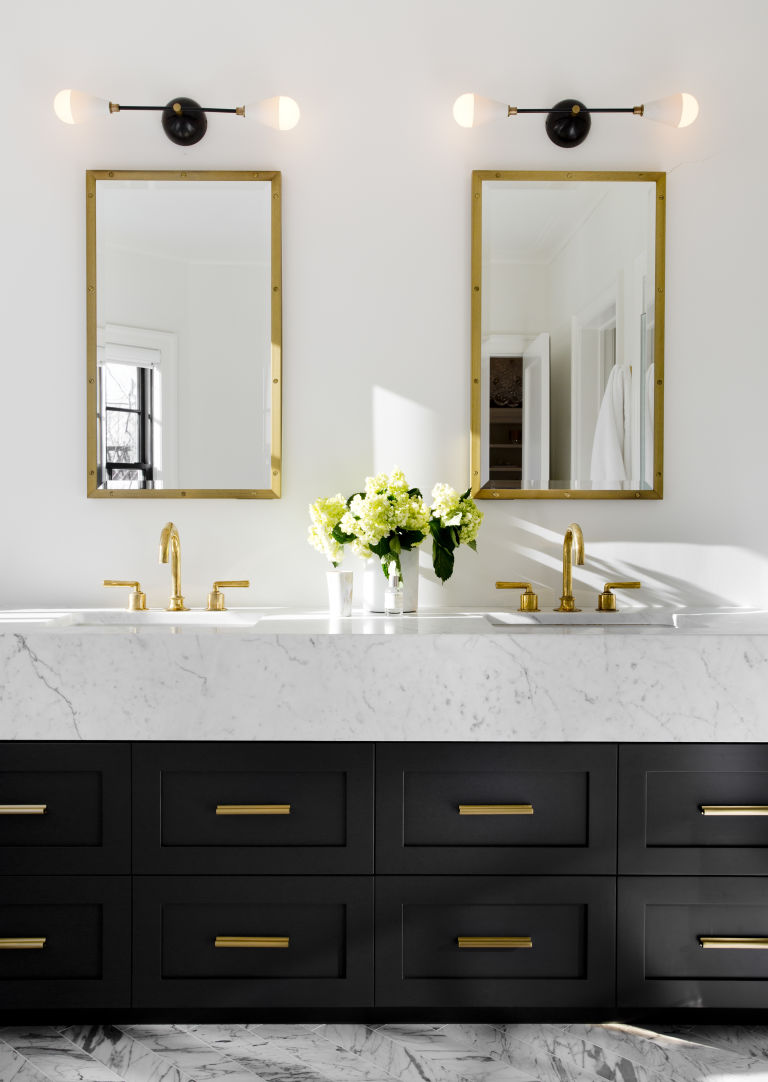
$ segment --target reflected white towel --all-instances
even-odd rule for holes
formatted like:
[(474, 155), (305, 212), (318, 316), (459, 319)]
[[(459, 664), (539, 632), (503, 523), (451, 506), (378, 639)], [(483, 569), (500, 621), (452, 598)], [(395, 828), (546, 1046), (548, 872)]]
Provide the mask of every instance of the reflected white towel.
[(654, 364), (650, 363), (646, 373), (643, 402), (644, 418), (644, 479), (652, 489), (654, 479), (653, 475), (654, 459), (654, 417), (655, 385)]
[(591, 459), (590, 480), (597, 487), (606, 486), (628, 481), (631, 385), (631, 370), (625, 366), (614, 366), (610, 372), (596, 425)]

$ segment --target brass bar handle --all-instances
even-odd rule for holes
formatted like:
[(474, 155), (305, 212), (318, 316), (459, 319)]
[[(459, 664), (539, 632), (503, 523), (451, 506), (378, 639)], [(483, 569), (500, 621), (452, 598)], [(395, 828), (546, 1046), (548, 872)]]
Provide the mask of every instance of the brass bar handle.
[(221, 588), (223, 587), (230, 588), (234, 587), (243, 588), (247, 588), (251, 585), (249, 580), (216, 580), (212, 585), (212, 590), (209, 592), (207, 602), (207, 611), (212, 612), (220, 612), (227, 611), (225, 605), (225, 598)]
[(131, 589), (128, 602), (128, 611), (147, 611), (146, 594), (142, 591), (139, 581), (135, 580), (103, 580), (104, 587), (127, 587)]
[(698, 805), (701, 815), (718, 816), (768, 816), (768, 805)]
[(495, 586), (496, 589), (520, 589), (524, 591), (520, 597), (520, 602), (518, 611), (525, 612), (536, 612), (540, 611), (538, 605), (538, 595), (533, 592), (530, 582), (518, 582), (496, 581)]
[(598, 597), (597, 611), (602, 612), (613, 612), (617, 611), (615, 597), (611, 591), (614, 589), (640, 589), (642, 585), (640, 581), (624, 581), (622, 582), (608, 582), (604, 584), (604, 590)]
[(47, 804), (0, 804), (0, 815), (42, 815), (46, 814)]
[(246, 948), (269, 949), (287, 949), (290, 945), (290, 937), (239, 936), (216, 936), (214, 943), (215, 948)]
[(216, 815), (287, 815), (291, 814), (291, 804), (220, 804), (216, 806)]
[(0, 938), (0, 950), (17, 950), (22, 949), (26, 950), (33, 949), (42, 949), (46, 942), (46, 937), (13, 937), (9, 938)]
[(458, 804), (459, 815), (465, 816), (470, 815), (534, 815), (534, 809), (532, 804)]
[(768, 937), (726, 937), (700, 936), (697, 937), (700, 947), (707, 949), (757, 949), (768, 950)]
[(524, 949), (533, 947), (532, 936), (510, 936), (494, 937), (472, 936), (458, 936), (457, 941), (459, 949)]

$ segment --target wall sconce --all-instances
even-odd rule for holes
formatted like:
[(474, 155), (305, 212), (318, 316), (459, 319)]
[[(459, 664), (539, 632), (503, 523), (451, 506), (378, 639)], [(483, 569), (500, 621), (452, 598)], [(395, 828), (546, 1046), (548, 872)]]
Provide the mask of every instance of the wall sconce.
[(696, 98), (688, 93), (680, 93), (642, 105), (625, 108), (588, 108), (581, 102), (575, 99), (564, 99), (551, 108), (520, 108), (508, 105), (471, 93), (466, 93), (457, 98), (453, 107), (454, 118), (460, 126), (468, 128), (475, 127), (500, 119), (526, 113), (546, 114), (545, 129), (550, 140), (558, 146), (568, 148), (577, 146), (585, 140), (591, 128), (591, 113), (627, 113), (679, 128), (686, 127), (693, 123), (698, 116), (699, 108)]
[(77, 124), (115, 113), (127, 111), (160, 111), (163, 130), (170, 140), (180, 146), (191, 146), (200, 141), (207, 131), (207, 113), (228, 113), (240, 116), (254, 116), (258, 122), (281, 131), (290, 130), (298, 124), (300, 113), (298, 104), (291, 97), (277, 96), (251, 105), (232, 108), (203, 107), (190, 98), (182, 96), (174, 98), (166, 106), (149, 106), (121, 105), (75, 90), (67, 89), (59, 92), (54, 99), (54, 110), (59, 119), (68, 124)]

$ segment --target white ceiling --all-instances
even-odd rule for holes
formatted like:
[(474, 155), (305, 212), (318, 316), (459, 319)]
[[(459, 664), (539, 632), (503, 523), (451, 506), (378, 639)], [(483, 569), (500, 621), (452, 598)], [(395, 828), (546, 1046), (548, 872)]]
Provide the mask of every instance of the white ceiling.
[(97, 182), (97, 229), (99, 247), (107, 245), (170, 259), (200, 263), (265, 263), (269, 261), (270, 185), (265, 181), (175, 181), (107, 180)]
[(547, 264), (592, 213), (611, 188), (608, 183), (520, 181), (491, 181), (483, 185), (483, 256), (491, 262)]

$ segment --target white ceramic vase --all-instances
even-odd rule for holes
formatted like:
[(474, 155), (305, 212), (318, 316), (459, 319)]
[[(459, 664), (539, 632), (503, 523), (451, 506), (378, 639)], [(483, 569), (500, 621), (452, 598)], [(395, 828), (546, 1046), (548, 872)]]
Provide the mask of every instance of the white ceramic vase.
[[(374, 556), (365, 562), (363, 584), (363, 606), (366, 612), (382, 613), (385, 611), (384, 598), (387, 582), (379, 558)], [(401, 552), (400, 559), (402, 574), (403, 598), (403, 611), (408, 613), (418, 611), (419, 568), (419, 550), (416, 548)]]
[(329, 603), (329, 612), (331, 616), (350, 616), (352, 611), (353, 581), (353, 571), (334, 569), (326, 573)]

